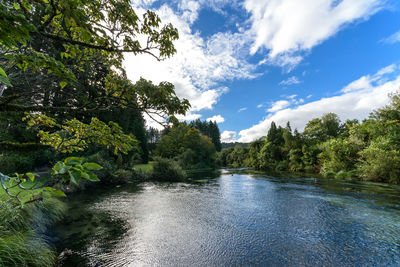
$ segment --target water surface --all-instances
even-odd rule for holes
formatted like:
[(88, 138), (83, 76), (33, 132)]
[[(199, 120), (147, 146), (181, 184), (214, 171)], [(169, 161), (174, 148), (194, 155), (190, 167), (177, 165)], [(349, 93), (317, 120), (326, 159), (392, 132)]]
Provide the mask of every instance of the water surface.
[(94, 190), (74, 196), (68, 203), (70, 208), (66, 220), (57, 228), (62, 240), (58, 247), (72, 249), (72, 255), (63, 259), (62, 266), (316, 266), (400, 266), (400, 187), (375, 184), (342, 182), (309, 178), (274, 178), (259, 174), (234, 173), (223, 171), (218, 177), (206, 183), (184, 184), (159, 184), (149, 183)]

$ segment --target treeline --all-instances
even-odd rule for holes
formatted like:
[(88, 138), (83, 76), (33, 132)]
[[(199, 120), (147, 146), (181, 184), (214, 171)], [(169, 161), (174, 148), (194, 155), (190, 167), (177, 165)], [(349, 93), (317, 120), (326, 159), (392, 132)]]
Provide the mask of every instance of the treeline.
[(346, 179), (356, 179), (397, 184), (400, 184), (400, 93), (392, 94), (390, 104), (371, 113), (369, 117), (361, 122), (357, 120), (348, 120), (342, 123), (336, 114), (332, 113), (325, 114), (320, 118), (313, 119), (307, 123), (303, 132), (299, 133), (296, 129), (293, 131), (288, 121), (286, 127), (277, 126), (273, 121), (266, 136), (250, 143), (248, 147), (239, 147), (224, 149), (219, 153), (217, 158), (220, 165), (236, 167), (250, 167), (260, 170), (272, 172), (278, 171), (319, 173), (327, 177)]
[(154, 144), (150, 146), (155, 148), (151, 152), (151, 156), (171, 159), (178, 163), (179, 166), (186, 170), (196, 169), (213, 168), (216, 166), (216, 152), (221, 149), (220, 132), (216, 122), (195, 120), (189, 123), (184, 122), (175, 124), (174, 126), (167, 128), (161, 131), (152, 128), (148, 130), (149, 140), (154, 141)]

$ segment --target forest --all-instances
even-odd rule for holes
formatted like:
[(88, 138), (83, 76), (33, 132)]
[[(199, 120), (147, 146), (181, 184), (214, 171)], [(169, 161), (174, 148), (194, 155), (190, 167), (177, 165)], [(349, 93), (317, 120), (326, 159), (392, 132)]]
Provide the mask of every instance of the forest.
[(386, 106), (371, 113), (369, 117), (361, 122), (357, 120), (348, 120), (342, 123), (336, 114), (328, 113), (319, 118), (314, 118), (307, 123), (302, 134), (296, 129), (292, 129), (289, 121), (285, 127), (278, 126), (272, 121), (266, 136), (251, 143), (246, 147), (238, 146), (224, 149), (217, 155), (217, 160), (221, 166), (242, 167), (249, 167), (259, 170), (271, 172), (316, 173), (328, 178), (371, 181), (395, 184), (400, 184), (400, 93), (391, 94), (391, 102)]

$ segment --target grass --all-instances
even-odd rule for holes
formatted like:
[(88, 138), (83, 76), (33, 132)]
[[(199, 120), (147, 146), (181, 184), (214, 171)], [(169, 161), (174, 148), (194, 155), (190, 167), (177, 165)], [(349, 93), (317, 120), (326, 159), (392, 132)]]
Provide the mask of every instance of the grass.
[(148, 173), (149, 172), (153, 171), (153, 167), (155, 163), (154, 161), (151, 161), (147, 164), (139, 164), (134, 166), (134, 170), (137, 171), (141, 170), (140, 171)]
[(8, 197), (2, 189), (0, 190), (0, 266), (54, 266), (56, 259), (56, 253), (49, 245), (46, 241), (43, 234), (48, 226), (56, 221), (61, 219), (65, 211), (65, 207), (64, 203), (57, 199), (47, 199), (41, 202), (28, 204), (21, 209), (18, 202)]

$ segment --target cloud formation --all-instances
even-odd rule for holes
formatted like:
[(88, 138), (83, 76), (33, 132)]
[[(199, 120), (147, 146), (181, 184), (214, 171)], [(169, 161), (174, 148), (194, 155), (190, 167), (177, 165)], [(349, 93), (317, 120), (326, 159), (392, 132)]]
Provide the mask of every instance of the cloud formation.
[(225, 119), (220, 115), (215, 115), (211, 117), (206, 119), (207, 121), (211, 121), (213, 122), (215, 121), (217, 123), (221, 123), (225, 121)]
[[(178, 5), (178, 9), (174, 9), (166, 4), (155, 10), (163, 22), (167, 23), (171, 22), (179, 31), (180, 38), (175, 43), (177, 53), (169, 59), (159, 62), (147, 55), (126, 55), (124, 64), (126, 68), (128, 77), (133, 81), (137, 81), (141, 77), (151, 80), (156, 83), (163, 81), (168, 81), (174, 84), (177, 95), (181, 98), (187, 98), (192, 106), (191, 111), (195, 112), (206, 109), (212, 109), (220, 96), (228, 91), (228, 87), (221, 87), (221, 82), (244, 79), (251, 79), (257, 77), (256, 66), (247, 62), (246, 57), (248, 53), (243, 49), (246, 45), (247, 39), (242, 37), (243, 33), (219, 32), (210, 36), (206, 39), (202, 38), (198, 32), (193, 32), (191, 28), (193, 22), (197, 19), (199, 10), (206, 5), (216, 9), (220, 1), (202, 1), (198, 2), (181, 0)], [(138, 13), (143, 12), (146, 8), (146, 4), (150, 5), (155, 1), (147, 0), (136, 2)]]
[(353, 22), (365, 19), (375, 13), (383, 7), (384, 0), (344, 0), (340, 1), (334, 0), (305, 0), (301, 1), (293, 0), (245, 0), (244, 7), (251, 15), (251, 27), (250, 31), (254, 40), (250, 53), (254, 54), (264, 48), (269, 51), (268, 56), (270, 62), (282, 66), (295, 66), (301, 61), (302, 57), (298, 52), (307, 51), (335, 34), (345, 26)]
[(393, 44), (399, 42), (400, 42), (400, 31), (397, 32), (388, 37), (381, 40), (381, 42), (389, 44)]
[[(312, 48), (335, 34), (349, 24), (367, 19), (382, 8), (385, 0), (305, 0), (301, 1), (293, 0), (244, 0), (240, 3), (235, 0), (180, 0), (168, 1), (146, 0), (134, 0), (135, 9), (139, 15), (145, 10), (151, 8), (159, 15), (164, 23), (171, 23), (179, 29), (180, 39), (174, 44), (178, 52), (172, 58), (159, 62), (147, 55), (126, 55), (125, 65), (128, 76), (134, 82), (141, 77), (151, 80), (156, 83), (167, 81), (174, 83), (177, 95), (181, 98), (187, 98), (193, 106), (187, 116), (178, 116), (182, 120), (190, 120), (201, 117), (200, 111), (207, 109), (211, 110), (223, 95), (230, 90), (226, 87), (220, 86), (225, 82), (239, 80), (253, 79), (260, 76), (257, 69), (267, 65), (278, 65), (289, 71), (299, 64)], [(210, 9), (227, 17), (225, 6), (227, 5), (238, 10), (243, 9), (248, 12), (249, 20), (236, 21), (236, 27), (231, 27), (228, 31), (215, 33), (205, 37), (193, 30), (194, 23), (199, 17), (200, 11), (205, 8)], [(299, 104), (305, 100), (294, 101), (290, 99), (277, 101), (268, 112), (276, 112), (295, 104)], [(281, 81), (280, 85), (288, 85), (297, 84), (301, 82), (295, 75), (285, 80)], [(256, 63), (251, 56), (257, 53), (265, 58)], [(161, 5), (153, 5), (156, 1)]]
[(235, 141), (236, 137), (236, 132), (234, 131), (225, 131), (221, 133), (221, 142), (224, 143), (230, 143)]
[(299, 80), (296, 76), (291, 76), (293, 77), (290, 77), (287, 79), (280, 82), (279, 85), (288, 85), (299, 84), (303, 82)]
[[(308, 121), (314, 118), (319, 117), (328, 112), (333, 112), (337, 114), (343, 122), (348, 119), (363, 119), (367, 117), (371, 111), (387, 104), (389, 100), (389, 94), (398, 90), (400, 86), (400, 80), (399, 67), (394, 64), (382, 69), (373, 75), (366, 75), (351, 83), (341, 90), (340, 95), (322, 99), (304, 104), (293, 108), (288, 108), (280, 110), (270, 115), (264, 120), (248, 129), (243, 130), (238, 133), (240, 137), (237, 141), (244, 142), (249, 142), (266, 135), (272, 121), (279, 125), (284, 126), (289, 120), (293, 128), (296, 128), (302, 131)], [(389, 77), (395, 70), (398, 75)]]
[(291, 103), (287, 100), (281, 100), (277, 101), (273, 103), (272, 104), (271, 108), (270, 108), (266, 111), (271, 112), (275, 112), (283, 109), (289, 106), (290, 104)]

